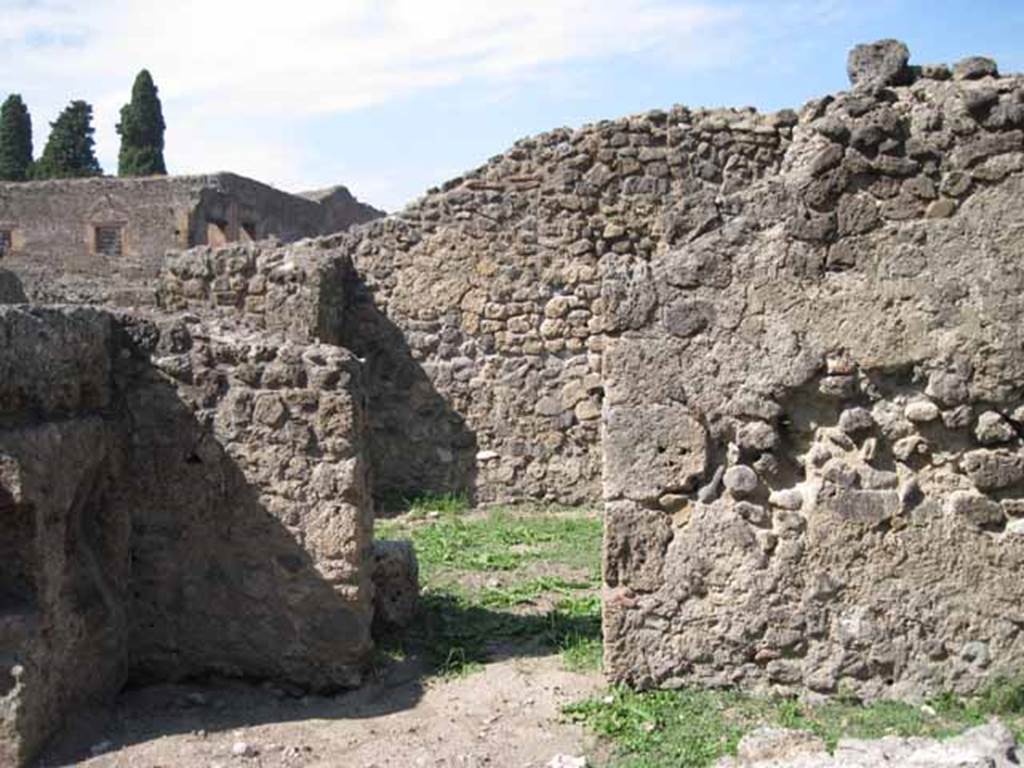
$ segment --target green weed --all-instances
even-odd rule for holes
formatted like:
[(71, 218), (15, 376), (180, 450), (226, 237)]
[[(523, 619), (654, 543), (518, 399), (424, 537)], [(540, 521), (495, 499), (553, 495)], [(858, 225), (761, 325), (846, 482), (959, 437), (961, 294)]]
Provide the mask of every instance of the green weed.
[(610, 740), (616, 748), (615, 768), (705, 768), (727, 754), (733, 754), (741, 736), (759, 726), (766, 725), (805, 730), (820, 736), (830, 751), (841, 738), (878, 738), (891, 735), (945, 738), (986, 721), (993, 715), (1000, 715), (1019, 736), (1024, 728), (1024, 680), (1001, 680), (978, 696), (966, 700), (948, 693), (930, 700), (922, 707), (891, 701), (880, 701), (866, 705), (850, 699), (837, 698), (817, 705), (804, 704), (792, 699), (760, 698), (731, 691), (686, 689), (675, 691), (637, 692), (616, 687), (603, 697), (566, 707), (565, 714)]
[(404, 510), (409, 517), (416, 519), (426, 518), (429, 514), (435, 514), (441, 516), (452, 516), (466, 513), (472, 508), (466, 494), (452, 493), (438, 495), (423, 495), (403, 500), (400, 509)]
[(449, 515), (421, 522), (408, 516), (402, 519), (378, 522), (378, 535), (383, 538), (410, 538), (414, 543), (424, 579), (428, 581), (444, 570), (477, 572), (511, 571), (530, 563), (551, 563), (585, 570), (589, 579), (596, 582), (600, 575), (601, 520), (594, 515), (568, 514), (546, 510), (529, 514), (499, 508), (482, 515), (466, 516)]
[[(448, 676), (470, 673), (499, 654), (515, 652), (560, 652), (567, 667), (586, 671), (601, 667), (601, 610), (596, 591), (599, 586), (602, 525), (600, 518), (592, 513), (546, 507), (521, 509), (496, 508), (485, 513), (464, 514), (453, 510), (426, 518), (414, 510), (399, 518), (378, 522), (377, 531), (382, 538), (408, 538), (413, 541), (419, 562), (423, 592), (419, 619), (404, 637), (422, 653), (436, 674)], [(486, 586), (476, 586), (486, 574), (493, 574)]]

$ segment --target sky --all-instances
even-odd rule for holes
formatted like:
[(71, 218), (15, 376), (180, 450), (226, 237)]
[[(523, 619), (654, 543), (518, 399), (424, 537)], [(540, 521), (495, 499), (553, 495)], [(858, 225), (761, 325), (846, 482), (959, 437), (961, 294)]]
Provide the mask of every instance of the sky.
[(140, 68), (149, 68), (160, 90), (167, 125), (166, 160), (171, 174), (235, 171), (292, 192), (344, 183), (362, 200), (393, 212), (445, 180), (486, 161), (525, 135), (673, 105), (787, 107), (847, 86), (845, 63), (850, 46), (892, 36), (908, 42), (914, 63), (952, 62), (973, 53), (993, 56), (1004, 72), (1024, 71), (1024, 0), (427, 0), (0, 0), (0, 97), (20, 92), (32, 113), (37, 156), (56, 115), (73, 98), (94, 104), (97, 153), (106, 172), (116, 173), (118, 113)]

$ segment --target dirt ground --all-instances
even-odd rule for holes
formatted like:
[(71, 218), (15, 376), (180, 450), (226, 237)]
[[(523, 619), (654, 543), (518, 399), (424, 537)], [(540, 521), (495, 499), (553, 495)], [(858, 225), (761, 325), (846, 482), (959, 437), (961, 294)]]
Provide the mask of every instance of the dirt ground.
[(415, 661), (393, 665), (382, 678), (359, 690), (330, 698), (314, 697), (292, 698), (282, 691), (229, 682), (200, 686), (161, 686), (126, 692), (103, 724), (99, 715), (74, 725), (42, 761), (43, 766), (80, 766), (84, 768), (242, 768), (297, 768), (423, 766), (507, 768), (543, 768), (557, 755), (580, 756), (594, 745), (580, 727), (561, 721), (560, 706), (596, 693), (603, 683), (599, 674), (568, 672), (557, 655), (513, 656), (486, 665), (482, 671), (451, 679), (429, 678), (426, 684)]
[[(457, 516), (408, 519), (389, 524), (391, 536), (415, 538), (424, 595), (415, 623), (400, 634), (399, 643), (381, 642), (376, 667), (363, 688), (331, 697), (306, 696), (301, 692), (228, 680), (189, 685), (163, 685), (125, 691), (111, 711), (84, 713), (55, 740), (38, 765), (92, 768), (378, 768), (432, 766), (456, 768), (546, 768), (557, 755), (579, 756), (599, 749), (593, 737), (560, 716), (562, 706), (596, 695), (605, 687), (597, 662), (579, 667), (566, 662), (565, 644), (571, 638), (593, 643), (600, 633), (598, 616), (569, 616), (572, 606), (594, 612), (586, 597), (598, 593), (600, 518), (583, 510), (555, 517), (547, 510), (495, 517), (462, 509)], [(566, 607), (567, 596), (577, 601)]]

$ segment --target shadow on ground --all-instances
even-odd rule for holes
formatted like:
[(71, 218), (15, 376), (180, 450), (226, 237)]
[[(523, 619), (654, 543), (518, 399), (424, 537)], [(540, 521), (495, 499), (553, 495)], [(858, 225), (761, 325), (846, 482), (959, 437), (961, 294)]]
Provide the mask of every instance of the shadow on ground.
[(601, 640), (601, 621), (598, 615), (577, 615), (555, 608), (543, 614), (517, 612), (510, 610), (497, 611), (476, 605), (466, 605), (452, 594), (427, 594), (422, 601), (420, 622), (407, 633), (405, 642), (412, 644), (422, 656), (425, 663), (437, 674), (457, 674), (471, 670), (473, 665), (515, 657), (548, 655), (556, 653), (570, 643), (586, 640)]
[(573, 616), (554, 608), (543, 615), (469, 605), (453, 595), (433, 593), (423, 596), (415, 623), (401, 633), (379, 638), (377, 659), (365, 686), (332, 696), (307, 695), (301, 688), (274, 683), (221, 678), (210, 678), (174, 684), (159, 684), (126, 689), (109, 710), (88, 712), (72, 722), (39, 764), (47, 768), (70, 767), (92, 756), (94, 748), (109, 751), (174, 735), (205, 733), (211, 735), (262, 725), (312, 720), (354, 720), (375, 718), (415, 707), (423, 696), (425, 683), (447, 676), (473, 674), (478, 665), (515, 658), (542, 657), (557, 654), (564, 644), (582, 639), (599, 641), (601, 633), (600, 617), (592, 615)]

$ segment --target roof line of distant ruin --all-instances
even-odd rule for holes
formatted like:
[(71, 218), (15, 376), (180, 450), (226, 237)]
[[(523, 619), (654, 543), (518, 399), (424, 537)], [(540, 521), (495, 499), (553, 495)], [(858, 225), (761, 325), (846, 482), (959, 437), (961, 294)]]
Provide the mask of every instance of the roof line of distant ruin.
[(48, 186), (103, 184), (122, 184), (126, 186), (137, 184), (162, 183), (184, 183), (211, 184), (226, 179), (235, 179), (262, 186), (284, 194), (299, 196), (299, 194), (277, 188), (265, 182), (230, 171), (217, 171), (208, 173), (173, 175), (158, 175), (131, 177), (124, 177), (105, 175), (101, 176), (45, 179), (20, 182), (0, 182), (0, 189), (11, 188), (36, 188)]

